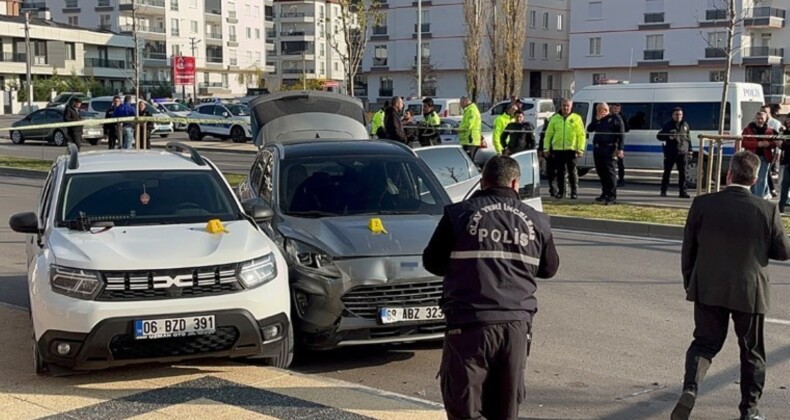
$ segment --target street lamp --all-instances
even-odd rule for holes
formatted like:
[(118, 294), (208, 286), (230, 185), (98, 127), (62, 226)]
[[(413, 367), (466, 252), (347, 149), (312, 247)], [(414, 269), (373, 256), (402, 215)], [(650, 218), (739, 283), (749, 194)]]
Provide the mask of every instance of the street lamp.
[(418, 6), (417, 15), (417, 95), (416, 93), (417, 98), (422, 98), (422, 30), (422, 0), (417, 1)]

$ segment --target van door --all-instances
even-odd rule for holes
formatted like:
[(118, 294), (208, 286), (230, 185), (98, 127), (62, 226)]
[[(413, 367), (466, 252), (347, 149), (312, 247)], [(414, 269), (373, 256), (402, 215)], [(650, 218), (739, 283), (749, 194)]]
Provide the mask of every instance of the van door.
[(528, 150), (509, 156), (518, 162), (521, 170), (521, 176), (519, 182), (519, 196), (524, 203), (539, 211), (543, 212), (540, 191), (539, 160), (536, 150)]

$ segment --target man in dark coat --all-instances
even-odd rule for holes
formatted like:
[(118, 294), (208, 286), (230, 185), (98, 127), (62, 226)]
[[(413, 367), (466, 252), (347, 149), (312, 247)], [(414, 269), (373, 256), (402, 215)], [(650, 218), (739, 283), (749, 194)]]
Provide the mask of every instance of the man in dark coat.
[[(108, 139), (108, 149), (112, 150), (116, 148), (116, 142), (121, 143), (118, 142), (119, 138), (118, 128), (119, 124), (115, 123), (108, 123), (103, 126), (104, 132)], [(111, 106), (108, 109), (105, 114), (105, 118), (108, 119), (113, 118), (113, 115), (116, 109), (121, 106), (121, 100), (120, 96), (115, 95), (113, 98)], [(118, 144), (118, 145), (120, 149), (120, 144)]]
[(683, 111), (680, 107), (673, 109), (672, 119), (666, 123), (664, 125), (657, 135), (657, 139), (663, 143), (664, 161), (664, 169), (661, 186), (661, 196), (666, 196), (671, 172), (673, 167), (677, 167), (678, 172), (679, 198), (690, 198), (686, 189), (686, 172), (689, 159), (691, 152), (690, 127), (683, 118)]
[(536, 141), (534, 133), (534, 128), (531, 123), (524, 121), (524, 115), (523, 111), (519, 110), (514, 112), (513, 116), (515, 121), (507, 125), (500, 137), (500, 141), (503, 146), (503, 153), (508, 156), (527, 150), (534, 150), (536, 147)]
[(768, 259), (783, 261), (790, 259), (790, 241), (785, 233), (778, 208), (773, 204), (751, 194), (749, 188), (756, 182), (761, 160), (750, 151), (740, 151), (732, 157), (727, 177), (728, 187), (722, 191), (697, 197), (692, 204), (687, 219), (682, 250), (682, 271), (687, 300), (694, 302), (694, 339), (686, 354), (684, 385), (683, 392), (671, 415), (672, 420), (687, 420), (695, 402), (700, 385), (713, 359), (721, 349), (727, 336), (729, 319), (732, 318), (741, 356), (740, 405), (741, 419), (750, 420), (764, 419), (756, 407), (764, 388), (766, 368), (764, 335), (763, 331), (766, 314), (769, 309), (769, 284)]
[[(399, 97), (394, 97), (391, 102), (391, 106), (385, 109), (383, 132), (383, 136), (379, 136), (380, 139), (384, 139), (396, 141), (406, 144), (408, 144), (408, 140), (404, 130), (400, 114), (404, 106), (403, 99)], [(379, 130), (380, 133), (383, 130)]]
[(610, 113), (608, 105), (603, 101), (597, 105), (595, 120), (590, 123), (587, 128), (587, 133), (595, 133), (593, 137), (593, 154), (595, 165), (602, 187), (602, 193), (595, 201), (603, 202), (608, 205), (616, 203), (617, 174), (615, 166), (618, 158), (623, 156), (624, 130), (620, 117)]
[[(82, 121), (82, 118), (80, 114), (80, 108), (82, 101), (80, 98), (74, 98), (69, 105), (65, 107), (63, 115), (63, 122), (73, 122)], [(81, 147), (83, 136), (83, 126), (72, 126), (67, 128), (68, 141), (75, 144), (79, 150)]]
[[(629, 133), (630, 129), (629, 124), (626, 117), (622, 112), (622, 106), (618, 103), (611, 103), (611, 113), (621, 119), (624, 130), (625, 133)], [(617, 186), (621, 187), (625, 186), (625, 181), (624, 177), (625, 173), (624, 156), (622, 157), (618, 156), (617, 161), (617, 173), (618, 177)]]

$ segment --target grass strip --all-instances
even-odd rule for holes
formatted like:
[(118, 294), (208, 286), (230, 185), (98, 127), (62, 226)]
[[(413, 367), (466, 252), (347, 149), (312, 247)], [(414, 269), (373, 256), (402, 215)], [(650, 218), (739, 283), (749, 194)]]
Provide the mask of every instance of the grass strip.
[(5, 156), (0, 156), (0, 167), (19, 169), (24, 169), (44, 171), (49, 171), (52, 165), (52, 161), (26, 158), (21, 158)]

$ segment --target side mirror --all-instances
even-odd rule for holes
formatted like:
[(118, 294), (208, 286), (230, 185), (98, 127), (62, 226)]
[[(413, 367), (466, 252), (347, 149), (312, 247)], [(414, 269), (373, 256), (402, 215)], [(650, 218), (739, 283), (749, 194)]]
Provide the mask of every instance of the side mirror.
[(19, 233), (34, 234), (39, 232), (37, 215), (32, 212), (26, 212), (24, 213), (19, 213), (12, 216), (9, 220), (9, 225), (12, 230)]
[(273, 210), (262, 198), (252, 198), (242, 202), (242, 206), (245, 213), (251, 217), (258, 223), (265, 222), (271, 219), (275, 215)]

